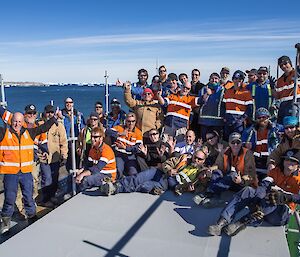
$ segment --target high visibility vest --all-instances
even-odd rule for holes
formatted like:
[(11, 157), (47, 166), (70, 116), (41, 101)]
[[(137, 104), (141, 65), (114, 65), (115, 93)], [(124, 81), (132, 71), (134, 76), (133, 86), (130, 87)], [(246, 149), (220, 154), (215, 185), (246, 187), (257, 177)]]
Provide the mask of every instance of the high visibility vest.
[[(125, 134), (127, 135), (121, 135), (117, 137), (117, 140), (126, 146), (133, 146), (139, 143), (142, 143), (142, 132), (136, 126), (130, 133), (129, 131)], [(112, 130), (122, 133), (124, 132), (125, 128), (124, 126), (119, 125), (114, 127), (113, 126)], [(127, 152), (126, 149), (122, 149), (117, 147), (115, 149), (116, 151), (130, 155), (132, 154), (131, 152)]]
[(32, 172), (33, 167), (32, 167), (34, 155), (34, 142), (31, 137), (28, 131), (26, 129), (20, 137), (20, 141), (16, 134), (10, 132), (7, 128), (3, 139), (0, 143), (0, 174), (16, 174), (20, 171), (23, 173), (27, 173)]
[(223, 98), (223, 102), (225, 102), (226, 114), (229, 114), (242, 115), (246, 112), (248, 105), (253, 105), (253, 100), (251, 94), (247, 89), (242, 87), (237, 89), (236, 91), (233, 87), (231, 88), (226, 90)]
[[(294, 84), (295, 74), (295, 70), (293, 69), (286, 77), (284, 73), (279, 79), (278, 78), (277, 84), (275, 89), (277, 93), (277, 98), (282, 102), (293, 100), (294, 90)], [(300, 98), (300, 87), (298, 83), (297, 92), (297, 98)]]
[(107, 163), (100, 172), (104, 174), (111, 175), (112, 180), (115, 181), (117, 173), (116, 162), (115, 155), (111, 147), (104, 143), (101, 147), (96, 147), (98, 148), (92, 147), (90, 150), (88, 160), (94, 163), (96, 166), (99, 161), (103, 161)]
[(225, 150), (223, 161), (224, 169), (223, 173), (227, 173), (229, 168), (228, 164), (231, 163), (231, 166), (235, 168), (235, 170), (240, 172), (242, 176), (243, 174), (244, 176), (245, 160), (245, 156), (248, 150), (247, 148), (242, 147), (241, 152), (242, 153), (237, 156), (233, 158), (237, 158), (236, 159), (234, 164), (234, 160), (230, 159), (229, 161), (229, 158), (231, 158), (231, 151), (229, 148), (226, 152)]
[[(268, 110), (271, 107), (272, 103), (272, 90), (270, 84), (267, 84), (268, 96)], [(256, 106), (255, 102), (256, 90), (256, 85), (255, 82), (252, 86), (252, 96), (254, 104), (253, 109), (253, 114), (255, 114)]]
[(198, 97), (193, 96), (189, 95), (185, 96), (180, 96), (179, 92), (176, 94), (172, 94), (164, 99), (168, 102), (168, 104), (166, 117), (167, 116), (173, 116), (181, 118), (186, 120), (189, 121), (191, 110), (196, 106), (197, 106)]
[[(274, 180), (275, 185), (279, 186), (282, 189), (287, 192), (290, 192), (294, 194), (298, 194), (300, 189), (300, 173), (296, 174), (298, 175), (290, 176), (285, 176), (282, 170), (278, 167), (277, 167), (268, 172), (268, 176), (273, 178)], [(292, 210), (295, 210), (296, 206), (296, 204), (294, 203), (290, 203), (289, 206)]]

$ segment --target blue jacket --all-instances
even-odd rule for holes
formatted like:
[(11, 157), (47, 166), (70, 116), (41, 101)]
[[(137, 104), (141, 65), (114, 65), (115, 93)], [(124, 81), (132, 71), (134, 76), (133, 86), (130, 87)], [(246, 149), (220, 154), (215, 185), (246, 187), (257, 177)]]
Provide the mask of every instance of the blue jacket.
[[(77, 137), (78, 136), (80, 131), (84, 128), (86, 124), (82, 113), (77, 111), (78, 110), (74, 109), (74, 118), (73, 123), (74, 121), (74, 127), (75, 137)], [(68, 114), (67, 110), (66, 109), (62, 109), (62, 115), (64, 116), (63, 120), (64, 124), (66, 130), (67, 138), (70, 138), (71, 136), (71, 118)]]
[(224, 121), (223, 121), (225, 113), (225, 105), (222, 101), (224, 93), (224, 90), (220, 85), (215, 92), (209, 96), (206, 102), (204, 102), (203, 97), (202, 95), (201, 98), (201, 107), (200, 107), (198, 123), (199, 124), (207, 126), (222, 126), (224, 125)]
[(131, 90), (132, 98), (136, 100), (142, 100), (142, 95), (145, 88), (149, 87), (148, 82), (145, 87), (141, 87), (138, 82), (136, 83), (132, 83), (131, 88)]
[(120, 114), (119, 112), (117, 119), (113, 119), (113, 115), (112, 112), (109, 113), (105, 124), (103, 125), (106, 126), (106, 125), (110, 128), (111, 128), (118, 125), (124, 125), (124, 124), (126, 117), (126, 112), (122, 110), (120, 110)]
[[(280, 141), (280, 133), (283, 132), (283, 127), (279, 124), (275, 124), (270, 122), (268, 130), (268, 150), (269, 154), (279, 145)], [(244, 130), (242, 134), (242, 141), (243, 143), (250, 142), (252, 145), (252, 150), (253, 152), (256, 147), (257, 137), (257, 129), (256, 125), (252, 125), (252, 126)]]

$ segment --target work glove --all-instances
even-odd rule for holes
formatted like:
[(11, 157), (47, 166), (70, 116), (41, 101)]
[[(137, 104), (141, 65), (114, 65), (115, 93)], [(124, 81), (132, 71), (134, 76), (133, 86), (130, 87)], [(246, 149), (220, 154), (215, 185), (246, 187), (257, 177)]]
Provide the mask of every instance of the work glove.
[(276, 83), (277, 79), (276, 81), (275, 77), (271, 76), (267, 77), (269, 78), (269, 82), (272, 90), (273, 88), (274, 90)]
[(60, 162), (60, 167), (65, 166), (67, 162), (67, 159), (62, 158)]
[(251, 217), (256, 220), (256, 221), (261, 220), (264, 218), (264, 214), (262, 210), (261, 206), (257, 205), (255, 205), (253, 209), (249, 210), (251, 211)]
[(293, 195), (291, 194), (280, 191), (274, 190), (267, 195), (267, 202), (268, 202), (273, 205), (284, 205), (289, 203), (293, 201), (292, 200)]

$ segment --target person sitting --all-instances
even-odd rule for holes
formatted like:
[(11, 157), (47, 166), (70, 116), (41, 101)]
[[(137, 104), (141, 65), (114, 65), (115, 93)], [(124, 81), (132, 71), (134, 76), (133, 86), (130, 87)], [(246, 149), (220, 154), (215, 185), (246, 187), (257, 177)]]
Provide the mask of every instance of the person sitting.
[(268, 172), (280, 163), (280, 159), (283, 153), (292, 148), (295, 149), (299, 149), (300, 151), (300, 132), (298, 120), (298, 117), (290, 116), (286, 116), (283, 120), (284, 132), (283, 137), (280, 143), (276, 149), (270, 154), (267, 162), (268, 168)]
[(105, 135), (104, 130), (98, 127), (94, 127), (91, 131), (91, 137), (92, 145), (90, 149), (88, 159), (89, 163), (83, 168), (77, 171), (76, 181), (79, 191), (83, 191), (90, 188), (94, 187), (98, 187), (102, 185), (104, 181), (108, 180), (115, 181), (117, 173), (115, 155), (111, 147), (103, 142), (103, 140)]
[(246, 148), (242, 147), (241, 135), (235, 132), (230, 135), (229, 140), (229, 146), (224, 153), (221, 152), (218, 156), (215, 164), (218, 168), (217, 170), (213, 171), (211, 176), (211, 180), (205, 194), (204, 193), (203, 198), (199, 203), (205, 207), (214, 207), (220, 204), (224, 203), (220, 198), (220, 194), (225, 191), (230, 190), (238, 191), (244, 187), (249, 185), (253, 186), (257, 185), (256, 171), (255, 162), (253, 155), (253, 153)]
[(125, 125), (119, 125), (112, 128), (106, 130), (107, 136), (110, 136), (114, 145), (116, 156), (117, 165), (118, 177), (122, 177), (124, 175), (134, 175), (138, 173), (138, 169), (137, 156), (139, 146), (142, 142), (142, 134), (140, 130), (136, 126), (136, 115), (133, 113), (128, 113), (125, 121)]
[(228, 143), (222, 140), (218, 132), (214, 130), (210, 131), (209, 130), (206, 134), (206, 139), (203, 145), (207, 147), (209, 153), (206, 160), (207, 165), (208, 165), (212, 166), (215, 162), (217, 158), (220, 153), (226, 151), (224, 150), (228, 147)]
[(168, 140), (168, 142), (170, 146), (169, 152), (172, 153), (173, 156), (178, 157), (183, 154), (187, 154), (191, 156), (193, 155), (195, 150), (198, 145), (198, 143), (196, 143), (196, 139), (195, 132), (192, 130), (188, 130), (186, 133), (185, 137), (185, 141), (184, 141), (177, 143), (176, 144), (176, 140), (173, 140), (174, 144), (170, 143), (170, 140)]
[[(202, 185), (206, 177), (206, 172), (209, 170), (207, 166), (204, 166), (206, 158), (208, 154), (207, 148), (203, 147), (202, 148), (195, 150), (194, 154), (191, 156), (184, 154), (178, 157), (173, 157), (169, 159), (163, 163), (163, 171), (167, 174), (168, 178), (168, 185), (170, 189), (175, 190), (179, 195), (184, 191), (194, 191), (196, 182), (200, 181)], [(200, 173), (202, 178), (199, 180)]]
[(91, 112), (87, 121), (87, 126), (81, 130), (78, 139), (78, 143), (77, 154), (80, 158), (79, 168), (81, 168), (86, 165), (88, 158), (89, 152), (91, 148), (92, 143), (91, 136), (91, 132), (93, 128), (99, 127), (104, 130), (102, 123), (100, 121), (99, 116), (97, 112)]
[(270, 113), (266, 108), (260, 107), (255, 113), (255, 124), (248, 128), (244, 130), (242, 136), (242, 140), (246, 148), (253, 151), (254, 157), (255, 157), (256, 169), (259, 180), (265, 177), (267, 173), (267, 159), (270, 153), (277, 147), (280, 142), (280, 133), (283, 129), (281, 125), (274, 124), (270, 120)]
[(146, 165), (142, 168), (140, 162), (139, 164), (141, 168), (141, 170), (145, 170), (149, 168), (150, 167), (155, 167), (161, 169), (162, 167), (162, 163), (166, 161), (170, 156), (165, 143), (162, 142), (159, 131), (156, 129), (151, 129), (149, 132), (149, 139), (146, 143), (142, 144), (139, 146), (139, 150), (142, 154), (144, 158), (145, 162)]
[(125, 111), (121, 109), (121, 103), (115, 98), (113, 98), (110, 103), (111, 107), (111, 112), (108, 114), (106, 122), (105, 127), (111, 128), (115, 126), (122, 125), (123, 125), (126, 117), (126, 113)]
[(145, 137), (147, 137), (147, 132), (151, 129), (160, 129), (162, 125), (164, 116), (161, 108), (160, 104), (154, 102), (153, 98), (154, 94), (150, 88), (145, 88), (142, 94), (142, 100), (136, 100), (132, 98), (131, 93), (131, 85), (129, 81), (124, 84), (124, 94), (125, 102), (129, 108), (132, 108), (137, 118), (136, 127), (140, 129)]
[[(288, 222), (290, 217), (296, 208), (295, 203), (300, 203), (300, 197), (299, 193), (300, 185), (300, 177), (299, 173), (300, 163), (300, 155), (299, 150), (293, 149), (289, 150), (282, 156), (280, 164), (270, 171), (265, 179), (264, 178), (257, 188), (247, 187), (243, 188), (240, 192), (236, 193), (230, 202), (221, 213), (220, 217), (216, 224), (209, 226), (208, 231), (209, 235), (220, 235), (223, 230), (228, 236), (234, 236), (249, 225), (257, 225), (261, 224), (263, 220), (267, 221), (270, 225), (279, 226), (286, 225)], [(249, 213), (248, 213), (233, 223), (233, 220), (238, 213), (247, 207), (249, 208)]]

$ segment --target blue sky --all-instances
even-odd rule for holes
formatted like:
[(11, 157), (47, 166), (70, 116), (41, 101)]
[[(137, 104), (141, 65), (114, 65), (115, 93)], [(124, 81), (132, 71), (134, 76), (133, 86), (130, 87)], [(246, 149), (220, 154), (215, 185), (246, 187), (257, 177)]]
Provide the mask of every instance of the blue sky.
[(222, 66), (227, 66), (234, 70), (270, 65), (275, 76), (276, 60), (280, 55), (289, 55), (293, 61), (295, 54), (294, 44), (300, 41), (300, 1), (293, 0), (284, 2), (272, 1), (191, 1), (108, 1), (84, 0), (80, 1), (68, 0), (12, 1), (1, 2), (0, 32), (0, 72), (8, 81), (75, 82), (102, 82), (105, 70), (109, 71), (109, 82), (113, 83), (116, 79), (136, 81), (137, 69), (146, 68), (152, 77), (155, 73), (156, 61), (167, 66), (168, 72), (185, 72), (189, 74), (193, 68), (200, 68), (203, 82), (206, 82), (210, 73), (220, 70)]

